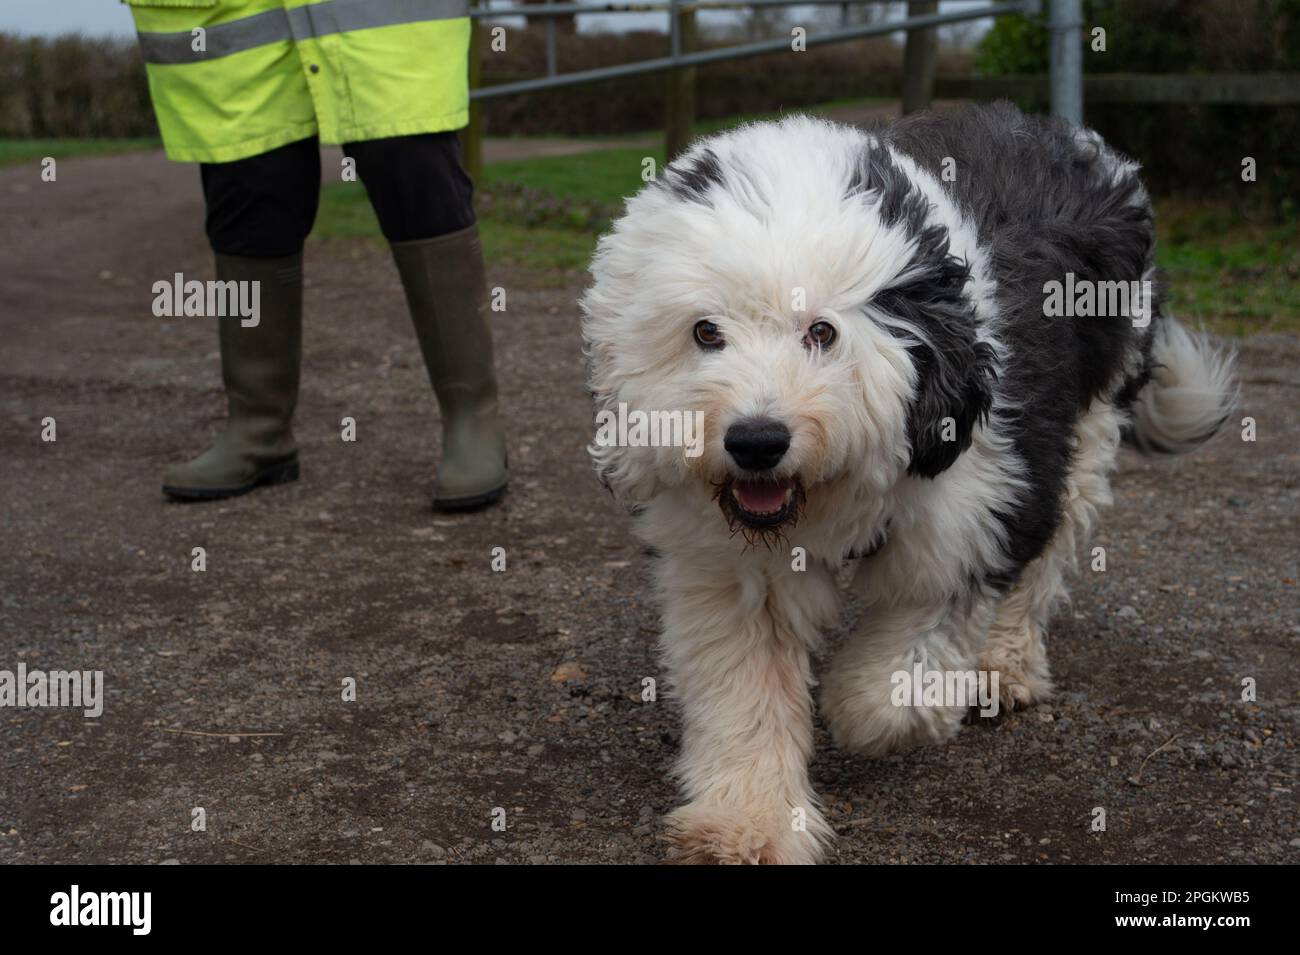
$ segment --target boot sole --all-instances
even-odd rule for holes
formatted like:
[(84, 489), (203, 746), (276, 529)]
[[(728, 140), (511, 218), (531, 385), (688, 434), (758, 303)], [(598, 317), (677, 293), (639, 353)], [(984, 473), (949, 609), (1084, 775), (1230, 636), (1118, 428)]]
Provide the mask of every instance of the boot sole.
[(459, 512), (479, 510), (487, 507), (499, 501), (506, 491), (507, 485), (503, 485), (493, 490), (479, 495), (456, 498), (433, 498), (433, 510), (441, 512)]
[(301, 466), (295, 461), (268, 468), (246, 484), (231, 488), (197, 488), (162, 485), (162, 492), (173, 500), (187, 502), (212, 501), (244, 495), (260, 487), (290, 483), (299, 479)]

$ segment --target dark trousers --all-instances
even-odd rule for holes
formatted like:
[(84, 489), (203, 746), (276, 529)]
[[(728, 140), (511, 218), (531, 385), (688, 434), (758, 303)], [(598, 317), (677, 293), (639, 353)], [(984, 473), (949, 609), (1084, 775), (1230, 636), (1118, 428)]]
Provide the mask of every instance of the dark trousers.
[[(317, 214), (322, 173), (318, 138), (312, 137), (239, 161), (200, 165), (206, 208), (206, 231), (212, 248), (219, 254), (257, 258), (283, 257), (300, 252)], [(456, 133), (446, 132), (372, 140), (343, 145), (345, 156), (355, 160), (356, 172), (364, 185), (384, 236), (390, 243), (427, 239), (455, 232), (473, 225), (472, 183), (462, 166)], [(339, 181), (342, 170), (328, 170), (329, 181)]]

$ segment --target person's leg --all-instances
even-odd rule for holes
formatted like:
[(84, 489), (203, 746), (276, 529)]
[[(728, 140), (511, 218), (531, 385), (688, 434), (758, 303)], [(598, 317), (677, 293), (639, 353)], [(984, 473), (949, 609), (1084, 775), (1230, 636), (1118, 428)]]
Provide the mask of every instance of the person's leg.
[(434, 507), (448, 511), (488, 505), (499, 499), (506, 487), (505, 440), (499, 416), (491, 334), (486, 315), (487, 290), (481, 248), (472, 203), (472, 183), (461, 164), (456, 134), (449, 132), (373, 140), (344, 145), (366, 188), (397, 265), (428, 372), (441, 409), (443, 426), (442, 458), (435, 480)]
[(316, 216), (320, 179), (319, 145), (313, 137), (244, 160), (200, 166), (207, 211), (205, 228), (215, 255), (217, 280), (256, 295), (256, 320), (235, 315), (218, 318), (223, 380), (228, 400), (228, 421), (214, 445), (197, 458), (167, 471), (162, 488), (169, 497), (186, 500), (210, 500), (243, 494), (259, 486), (296, 480), (299, 470), (291, 424), (298, 391), (301, 344), (302, 286), (302, 247)]

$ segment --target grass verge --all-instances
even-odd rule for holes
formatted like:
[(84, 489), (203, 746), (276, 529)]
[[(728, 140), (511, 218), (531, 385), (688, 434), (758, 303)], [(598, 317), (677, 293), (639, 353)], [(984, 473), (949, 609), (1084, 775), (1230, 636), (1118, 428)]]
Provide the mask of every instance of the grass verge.
[[(623, 144), (635, 136), (611, 136), (606, 147), (572, 155), (494, 162), (485, 168), (478, 198), (482, 236), (488, 260), (518, 266), (540, 285), (561, 286), (576, 280), (590, 259), (597, 238), (623, 207), (623, 199), (643, 187), (643, 175), (663, 166), (663, 146), (658, 134), (638, 134), (643, 142)], [(1203, 325), (1221, 334), (1244, 335), (1263, 330), (1300, 332), (1300, 215), (1293, 207), (1278, 221), (1246, 214), (1221, 200), (1157, 199), (1158, 260), (1164, 273), (1170, 308), (1189, 325)], [(382, 242), (380, 229), (359, 182), (325, 186), (314, 237), (323, 242)], [(157, 138), (134, 139), (0, 139), (0, 166), (40, 160), (44, 157), (93, 156), (160, 148)], [(774, 111), (700, 122), (696, 129), (703, 135), (782, 114)], [(800, 112), (823, 114), (839, 108), (877, 104), (875, 100), (839, 100)]]
[[(1171, 198), (1157, 200), (1158, 261), (1164, 272), (1170, 309), (1189, 325), (1203, 325), (1220, 334), (1244, 335), (1263, 330), (1300, 332), (1300, 217), (1293, 212), (1281, 222), (1252, 215), (1226, 202)], [(660, 141), (623, 146), (619, 137), (609, 139), (612, 146), (577, 154), (505, 161), (489, 164), (484, 171), (477, 205), (487, 258), (526, 270), (530, 281), (552, 287), (572, 283), (587, 266), (598, 236), (621, 210), (623, 199), (641, 189), (648, 162), (658, 171), (664, 159)], [(336, 184), (325, 187), (314, 237), (323, 242), (383, 239), (360, 184)], [(157, 138), (119, 140), (0, 140), (0, 166), (54, 157), (107, 154), (158, 148)], [(700, 132), (711, 132), (779, 114), (772, 113), (700, 123)], [(853, 104), (836, 102), (808, 111), (818, 113)]]
[(48, 157), (59, 158), (86, 155), (101, 155), (161, 148), (161, 141), (156, 138), (138, 138), (134, 139), (0, 139), (0, 166), (13, 165)]
[[(1246, 215), (1225, 202), (1157, 199), (1158, 261), (1164, 272), (1170, 309), (1189, 325), (1203, 325), (1220, 334), (1243, 335), (1265, 330), (1300, 332), (1300, 220), (1270, 221)], [(641, 188), (643, 163), (649, 157), (658, 169), (663, 160), (661, 148), (618, 147), (575, 155), (509, 161), (489, 165), (484, 171), (480, 207), (485, 247), (490, 258), (558, 274), (540, 279), (551, 285), (561, 284), (584, 267), (598, 236), (622, 207), (622, 199)], [(318, 233), (378, 236), (378, 230), (360, 187), (327, 186)]]
[[(492, 197), (484, 196), (485, 203), (480, 203), (479, 222), (485, 256), (490, 263), (504, 263), (525, 271), (527, 282), (546, 287), (559, 287), (574, 282), (589, 263), (598, 234), (591, 229), (541, 223), (527, 224), (482, 208)], [(356, 183), (341, 183), (324, 186), (312, 240), (326, 244), (362, 240), (377, 244), (384, 243), (379, 226), (362, 186)]]
[(1293, 215), (1279, 223), (1247, 214), (1225, 202), (1168, 199), (1157, 202), (1158, 261), (1163, 270), (1171, 311), (1188, 324), (1201, 324), (1221, 334), (1246, 335), (1262, 330), (1300, 332), (1300, 219)]

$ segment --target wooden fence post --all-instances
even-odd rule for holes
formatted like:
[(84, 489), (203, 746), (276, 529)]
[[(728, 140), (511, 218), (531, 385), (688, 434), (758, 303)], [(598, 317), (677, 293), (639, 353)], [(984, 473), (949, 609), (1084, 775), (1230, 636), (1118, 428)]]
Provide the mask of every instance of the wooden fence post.
[[(665, 161), (670, 162), (688, 146), (693, 137), (696, 110), (695, 93), (696, 68), (690, 67), (668, 72), (666, 93), (665, 152)], [(684, 53), (694, 52), (697, 48), (696, 10), (684, 5), (677, 12), (677, 24), (679, 33), (680, 51)]]
[[(935, 27), (907, 31), (904, 59), (904, 73), (902, 89), (902, 113), (907, 114), (929, 108), (932, 101), (937, 55), (937, 35)], [(907, 14), (911, 17), (936, 13), (938, 0), (909, 0)]]

